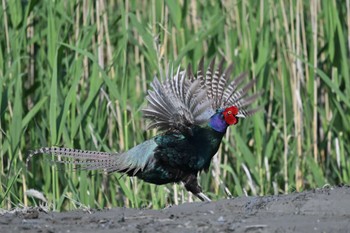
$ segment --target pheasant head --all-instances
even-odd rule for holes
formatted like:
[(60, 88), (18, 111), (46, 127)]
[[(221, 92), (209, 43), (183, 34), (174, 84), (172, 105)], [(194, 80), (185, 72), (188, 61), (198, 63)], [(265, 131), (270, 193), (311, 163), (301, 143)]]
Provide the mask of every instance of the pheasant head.
[(209, 122), (209, 126), (216, 131), (224, 133), (226, 130), (228, 126), (237, 124), (238, 122), (238, 118), (242, 118), (246, 117), (244, 115), (239, 113), (239, 109), (235, 106), (233, 106), (223, 109), (218, 109), (216, 113), (210, 118)]

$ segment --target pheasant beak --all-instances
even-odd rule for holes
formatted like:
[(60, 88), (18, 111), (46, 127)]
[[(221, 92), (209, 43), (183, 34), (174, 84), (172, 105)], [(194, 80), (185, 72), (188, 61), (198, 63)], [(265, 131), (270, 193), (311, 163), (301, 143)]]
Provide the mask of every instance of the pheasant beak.
[(244, 115), (240, 113), (234, 116), (237, 118), (245, 118), (245, 115)]

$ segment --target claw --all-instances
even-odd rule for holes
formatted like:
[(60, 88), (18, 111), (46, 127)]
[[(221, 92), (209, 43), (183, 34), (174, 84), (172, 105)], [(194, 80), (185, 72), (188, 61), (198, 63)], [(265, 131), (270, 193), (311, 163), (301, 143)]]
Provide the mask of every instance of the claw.
[(205, 202), (211, 202), (211, 199), (207, 197), (204, 193), (201, 192), (195, 195), (202, 201)]

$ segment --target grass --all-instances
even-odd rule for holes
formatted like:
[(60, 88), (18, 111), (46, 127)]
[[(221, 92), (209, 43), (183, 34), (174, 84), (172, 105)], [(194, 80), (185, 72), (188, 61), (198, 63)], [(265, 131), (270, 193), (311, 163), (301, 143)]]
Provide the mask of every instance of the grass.
[(72, 166), (62, 167), (51, 166), (43, 156), (32, 159), (29, 169), (25, 167), (26, 151), (45, 146), (57, 146), (106, 151), (124, 151), (156, 134), (144, 130), (146, 123), (140, 111), (145, 104), (146, 91), (154, 75), (162, 75), (169, 62), (184, 68), (191, 62), (195, 70), (200, 58), (204, 55), (206, 64), (216, 55), (236, 64), (235, 75), (245, 71), (257, 78), (256, 91), (265, 90), (259, 104), (264, 107), (263, 111), (231, 128), (208, 174), (201, 174), (201, 184), (206, 193), (215, 200), (224, 198), (223, 185), (235, 196), (286, 193), (330, 185), (349, 184), (350, 168), (350, 120), (349, 116), (350, 76), (349, 64), (350, 44), (350, 1), (253, 0), (241, 1), (109, 1), (107, 6), (105, 1), (24, 1), (14, 0), (12, 5), (3, 0), (0, 15), (0, 142), (0, 208), (33, 205), (36, 201), (24, 195), (27, 189), (36, 189), (43, 193), (54, 210), (66, 210), (85, 206), (96, 208), (119, 206), (160, 208), (172, 203), (176, 204), (193, 200), (181, 185), (156, 186), (117, 174), (108, 175), (97, 172), (75, 171)]

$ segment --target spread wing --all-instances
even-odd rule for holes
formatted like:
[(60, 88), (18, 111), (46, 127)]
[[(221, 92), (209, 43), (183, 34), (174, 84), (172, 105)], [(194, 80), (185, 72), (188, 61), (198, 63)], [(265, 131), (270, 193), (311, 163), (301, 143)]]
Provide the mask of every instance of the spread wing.
[(242, 73), (237, 76), (231, 81), (228, 81), (232, 73), (234, 66), (235, 65), (231, 64), (225, 69), (223, 67), (225, 62), (224, 59), (221, 60), (217, 68), (215, 70), (215, 57), (211, 62), (205, 72), (203, 62), (205, 61), (202, 58), (198, 66), (198, 70), (196, 76), (192, 73), (191, 69), (187, 69), (187, 75), (190, 80), (200, 80), (201, 87), (207, 90), (207, 97), (212, 100), (212, 108), (216, 110), (219, 109), (224, 109), (231, 106), (235, 106), (239, 108), (239, 113), (245, 117), (251, 116), (252, 115), (259, 110), (259, 108), (251, 109), (245, 109), (261, 96), (263, 92), (259, 92), (251, 95), (247, 95), (254, 85), (256, 81), (255, 78), (247, 82), (248, 78), (248, 72)]
[(172, 74), (168, 75), (164, 81), (160, 82), (156, 76), (151, 84), (152, 91), (149, 89), (147, 98), (148, 102), (147, 108), (143, 109), (144, 117), (145, 117), (151, 120), (148, 129), (157, 128), (161, 130), (178, 130), (182, 132), (189, 132), (192, 125), (200, 125), (208, 121), (209, 118), (213, 115), (214, 111), (212, 108), (212, 100), (208, 99), (206, 89), (202, 87), (199, 80), (191, 80), (187, 78), (186, 72), (180, 72), (179, 68), (174, 76)]
[(256, 113), (256, 109), (247, 110), (244, 108), (255, 101), (262, 93), (258, 93), (247, 97), (249, 90), (254, 86), (255, 80), (250, 81), (246, 84), (243, 84), (247, 77), (246, 73), (238, 75), (233, 81), (229, 82), (228, 81), (233, 69), (232, 63), (227, 69), (223, 69), (224, 61), (223, 59), (215, 70), (215, 59), (210, 63), (206, 71), (204, 72), (203, 57), (199, 63), (197, 72), (195, 76), (190, 67), (185, 71), (180, 72), (179, 68), (174, 76), (172, 70), (167, 74), (165, 80), (161, 82), (156, 76), (151, 84), (152, 90), (149, 90), (147, 98), (148, 102), (148, 106), (143, 111), (144, 117), (149, 119), (150, 123), (147, 129), (157, 128), (161, 130), (175, 130), (189, 134), (191, 125), (200, 125), (208, 122), (211, 116), (219, 109), (223, 109), (231, 106), (235, 106), (239, 108), (239, 114), (246, 117)]

